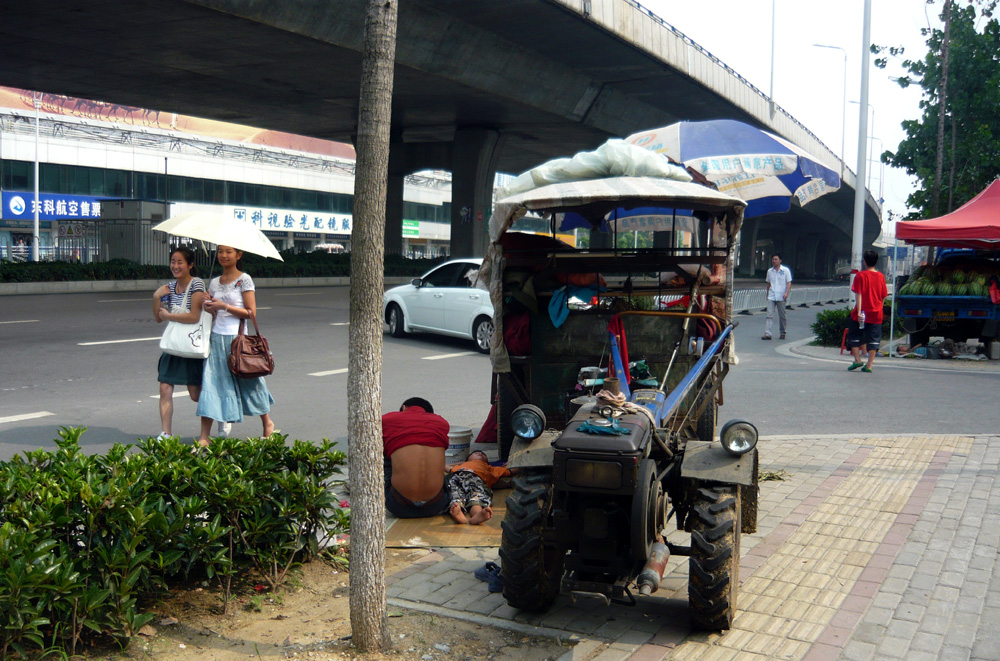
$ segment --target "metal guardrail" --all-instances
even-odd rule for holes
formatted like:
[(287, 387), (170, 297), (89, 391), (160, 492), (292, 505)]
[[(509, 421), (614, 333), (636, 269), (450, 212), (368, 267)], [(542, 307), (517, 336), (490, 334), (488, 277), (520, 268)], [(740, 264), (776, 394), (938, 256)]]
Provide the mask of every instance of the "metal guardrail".
[[(804, 307), (848, 301), (850, 296), (850, 286), (819, 286), (817, 287), (793, 287), (787, 302), (787, 307)], [(753, 289), (751, 290), (739, 290), (734, 292), (733, 313), (751, 314), (755, 311), (761, 311), (766, 310), (766, 289)]]
[[(818, 286), (814, 287), (792, 287), (786, 307), (808, 307), (812, 305), (822, 305), (848, 301), (850, 294), (850, 286)], [(755, 311), (766, 311), (766, 289), (762, 288), (734, 290), (733, 301), (733, 313), (751, 314)], [(680, 300), (684, 296), (678, 295), (659, 296), (661, 308), (665, 308), (667, 304)]]

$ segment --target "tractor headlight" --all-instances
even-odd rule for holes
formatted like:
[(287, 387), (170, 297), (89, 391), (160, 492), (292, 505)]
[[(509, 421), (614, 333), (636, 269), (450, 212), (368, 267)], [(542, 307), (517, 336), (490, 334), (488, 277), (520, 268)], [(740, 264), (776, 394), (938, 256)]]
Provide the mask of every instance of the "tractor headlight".
[(755, 448), (758, 438), (758, 433), (756, 427), (748, 421), (740, 419), (735, 419), (724, 424), (720, 433), (720, 440), (723, 447), (730, 455), (739, 456), (747, 453)]
[(524, 404), (516, 408), (511, 415), (511, 426), (514, 434), (520, 438), (527, 441), (532, 441), (539, 437), (544, 431), (546, 426), (546, 419), (540, 408), (530, 404)]

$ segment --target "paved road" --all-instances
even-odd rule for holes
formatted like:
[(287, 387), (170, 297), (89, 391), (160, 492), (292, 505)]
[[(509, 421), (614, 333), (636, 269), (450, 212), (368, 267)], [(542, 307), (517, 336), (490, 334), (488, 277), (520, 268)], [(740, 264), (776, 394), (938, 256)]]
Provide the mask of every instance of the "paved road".
[[(150, 300), (133, 292), (120, 293), (4, 297), (0, 309), (0, 458), (52, 441), (60, 425), (87, 425), (84, 441), (93, 452), (159, 432), (156, 381), (157, 339), (163, 328), (151, 321)], [(997, 379), (996, 371), (963, 364), (959, 370), (913, 369), (914, 362), (880, 360), (874, 374), (848, 373), (836, 351), (811, 356), (802, 344), (819, 308), (790, 310), (788, 340), (760, 341), (764, 315), (740, 316), (736, 337), (740, 362), (726, 380), (721, 418), (744, 417), (756, 423), (762, 435), (866, 433), (988, 433), (1000, 427), (1000, 409), (989, 401)], [(279, 428), (296, 439), (346, 439), (346, 371), (348, 332), (348, 291), (346, 287), (261, 289), (261, 325), (277, 357), (277, 371), (267, 382), (277, 401), (272, 413)], [(387, 411), (412, 394), (423, 394), (454, 424), (478, 428), (488, 411), (490, 365), (487, 357), (475, 352), (470, 342), (424, 335), (404, 339), (384, 338), (383, 404)], [(177, 397), (174, 430), (190, 437), (198, 431), (192, 401)], [(257, 420), (237, 424), (234, 433), (244, 435), (257, 433)]]
[[(782, 472), (783, 480), (761, 482), (757, 534), (741, 536), (739, 611), (731, 631), (708, 634), (691, 630), (687, 605), (687, 558), (671, 557), (659, 591), (632, 607), (559, 597), (545, 613), (518, 612), (473, 576), (474, 569), (498, 560), (496, 547), (431, 549), (420, 561), (390, 577), (389, 596), (392, 605), (526, 632), (580, 641), (559, 661), (658, 661), (662, 659), (710, 661), (761, 661), (768, 659), (816, 661), (957, 660), (996, 661), (1000, 651), (1000, 436), (928, 435), (851, 435), (817, 436), (802, 434), (762, 439), (761, 472)], [(418, 534), (401, 537), (398, 546), (415, 546)], [(673, 532), (670, 539), (685, 545), (689, 536)]]
[[(838, 350), (805, 346), (815, 308), (791, 311), (788, 341), (761, 342), (762, 315), (742, 317), (736, 334), (740, 363), (726, 380), (722, 417), (748, 417), (761, 428), (761, 470), (784, 473), (784, 479), (761, 484), (759, 532), (742, 540), (740, 612), (733, 630), (720, 636), (691, 633), (686, 614), (686, 562), (673, 557), (660, 591), (634, 608), (577, 603), (562, 598), (545, 614), (516, 613), (470, 575), (474, 569), (496, 558), (496, 547), (437, 550), (391, 579), (392, 603), (484, 623), (582, 639), (566, 659), (609, 661), (620, 659), (1000, 659), (1000, 436), (1000, 409), (993, 402), (1000, 365), (925, 363), (880, 359), (873, 374), (848, 373)], [(0, 320), (0, 459), (47, 442), (61, 424), (88, 424), (88, 448), (95, 451), (157, 431), (155, 367), (157, 326), (148, 321), (150, 302), (129, 294), (3, 298)], [(274, 413), (278, 425), (297, 438), (343, 438), (346, 433), (345, 374), (310, 375), (347, 367), (347, 292), (346, 288), (261, 290), (262, 324), (278, 356), (278, 371), (269, 381), (278, 401)], [(384, 402), (388, 408), (415, 391), (428, 396), (453, 423), (477, 426), (487, 411), (489, 362), (466, 342), (421, 337), (385, 340)], [(194, 432), (193, 406), (181, 399), (175, 428)], [(250, 422), (237, 426), (236, 433), (252, 434), (257, 428)], [(43, 411), (53, 415), (16, 420)]]
[[(131, 293), (3, 297), (0, 307), (0, 459), (50, 442), (62, 425), (86, 425), (90, 430), (82, 437), (89, 450), (100, 451), (115, 443), (159, 433), (156, 373), (157, 339), (163, 327), (151, 321), (151, 298)], [(267, 382), (277, 401), (271, 413), (279, 429), (299, 439), (346, 439), (346, 381), (349, 307), (347, 287), (261, 290), (258, 294), (260, 325), (276, 356), (277, 369)], [(383, 394), (386, 407), (396, 407), (407, 397), (418, 393), (430, 399), (453, 424), (478, 427), (488, 412), (490, 367), (488, 357), (475, 351), (472, 343), (430, 336), (399, 340), (385, 336)], [(187, 397), (175, 397), (174, 431), (183, 436), (195, 436), (198, 428), (194, 403)], [(234, 435), (259, 434), (259, 419), (234, 425)], [(50, 414), (16, 421), (14, 417)]]

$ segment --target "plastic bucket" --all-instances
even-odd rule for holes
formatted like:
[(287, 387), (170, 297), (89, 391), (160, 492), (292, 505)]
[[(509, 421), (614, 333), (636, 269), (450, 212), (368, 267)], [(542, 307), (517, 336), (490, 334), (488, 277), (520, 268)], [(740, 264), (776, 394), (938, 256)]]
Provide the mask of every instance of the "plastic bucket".
[(470, 450), (470, 446), (472, 439), (472, 429), (467, 427), (452, 426), (448, 434), (449, 442), (449, 446), (446, 452), (446, 457), (449, 464), (455, 464), (463, 462), (467, 460)]

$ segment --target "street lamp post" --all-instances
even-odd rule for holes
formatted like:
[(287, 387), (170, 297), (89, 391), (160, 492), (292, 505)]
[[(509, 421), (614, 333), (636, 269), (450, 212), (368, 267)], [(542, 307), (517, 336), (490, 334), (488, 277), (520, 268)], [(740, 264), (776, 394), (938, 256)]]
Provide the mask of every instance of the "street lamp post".
[(776, 0), (772, 0), (771, 25), (771, 42), (770, 65), (770, 82), (769, 95), (770, 117), (773, 119), (775, 113), (774, 94), (774, 75), (775, 53), (775, 41), (776, 11)]
[(40, 101), (38, 92), (35, 92), (33, 99), (35, 114), (35, 120), (34, 179), (34, 202), (33, 225), (31, 261), (35, 262), (39, 262), (39, 209), (40, 205), (39, 198), (39, 117)]
[[(867, 141), (868, 129), (868, 114), (865, 108), (868, 104), (869, 92), (869, 60), (871, 37), (871, 0), (864, 0), (863, 17), (862, 51), (860, 97), (861, 109), (859, 113), (858, 156), (857, 178), (860, 182), (864, 180), (867, 167), (867, 159), (864, 153)], [(852, 243), (851, 264), (852, 268), (860, 269), (863, 245), (865, 203), (866, 199), (864, 191), (860, 185), (855, 185), (855, 192), (852, 234)], [(856, 299), (852, 290), (851, 303), (856, 305)], [(851, 281), (852, 286), (854, 280), (853, 275)]]
[[(874, 140), (878, 140), (878, 138), (871, 137), (870, 133), (874, 132), (875, 107), (869, 103), (867, 104), (871, 117), (870, 125), (868, 133), (870, 142), (868, 148), (868, 160), (871, 161), (871, 150)], [(866, 183), (866, 188), (870, 188), (870, 183), (871, 171), (869, 170), (867, 174)], [(850, 104), (858, 104), (860, 107), (860, 102), (852, 100)]]
[(813, 44), (814, 47), (839, 50), (843, 53), (844, 62), (843, 69), (843, 85), (842, 108), (842, 123), (840, 156), (841, 160), (841, 178), (843, 178), (844, 168), (846, 167), (845, 162), (846, 111), (847, 99), (847, 53), (845, 49), (837, 46), (818, 44)]

